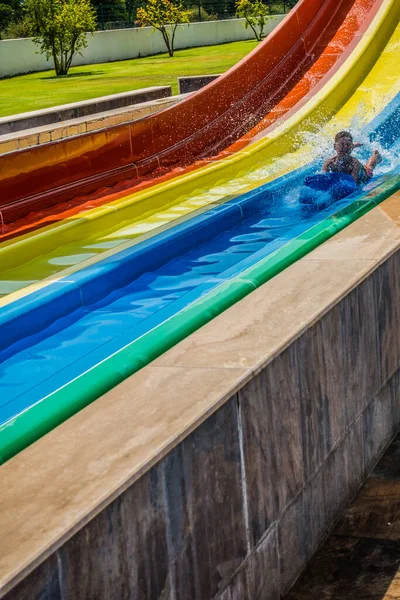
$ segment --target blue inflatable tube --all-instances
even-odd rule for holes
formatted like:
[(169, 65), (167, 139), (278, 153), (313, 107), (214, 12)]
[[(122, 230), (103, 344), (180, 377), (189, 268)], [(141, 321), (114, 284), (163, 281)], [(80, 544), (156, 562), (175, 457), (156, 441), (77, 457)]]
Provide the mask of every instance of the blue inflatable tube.
[(303, 204), (312, 204), (329, 201), (329, 199), (336, 201), (344, 198), (355, 192), (359, 189), (352, 176), (340, 173), (323, 173), (309, 176), (304, 179), (304, 188), (300, 194), (300, 202)]

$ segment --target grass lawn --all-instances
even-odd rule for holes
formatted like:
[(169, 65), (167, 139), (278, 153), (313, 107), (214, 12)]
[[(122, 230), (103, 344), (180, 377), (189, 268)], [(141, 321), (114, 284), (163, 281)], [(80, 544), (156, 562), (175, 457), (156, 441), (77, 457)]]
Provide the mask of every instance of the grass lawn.
[(92, 98), (157, 85), (172, 85), (173, 95), (178, 93), (177, 76), (223, 73), (253, 49), (258, 42), (250, 40), (213, 46), (194, 48), (176, 51), (174, 57), (170, 58), (165, 54), (123, 61), (73, 67), (67, 76), (55, 77), (54, 70), (0, 79), (0, 117), (88, 99)]

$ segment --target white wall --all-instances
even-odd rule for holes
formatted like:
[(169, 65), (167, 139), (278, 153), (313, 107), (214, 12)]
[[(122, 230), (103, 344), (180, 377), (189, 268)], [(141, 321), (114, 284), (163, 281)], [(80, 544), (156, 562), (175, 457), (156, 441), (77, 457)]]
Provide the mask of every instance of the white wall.
[[(77, 55), (73, 61), (73, 65), (82, 65), (120, 60), (156, 54), (167, 51), (161, 35), (158, 31), (151, 33), (151, 28), (135, 28), (133, 29), (113, 30), (97, 32), (92, 36), (88, 34), (88, 46), (83, 52), (83, 56)], [(197, 46), (211, 45), (254, 38), (251, 29), (244, 29), (244, 19), (232, 19), (230, 20), (205, 22), (186, 24), (178, 28), (175, 40), (175, 48), (185, 48)], [(44, 55), (38, 54), (38, 48), (30, 39), (0, 40), (0, 77), (22, 73), (45, 70), (53, 68), (52, 61), (46, 61)], [(279, 15), (270, 20), (265, 28), (265, 32), (270, 32), (284, 17)]]

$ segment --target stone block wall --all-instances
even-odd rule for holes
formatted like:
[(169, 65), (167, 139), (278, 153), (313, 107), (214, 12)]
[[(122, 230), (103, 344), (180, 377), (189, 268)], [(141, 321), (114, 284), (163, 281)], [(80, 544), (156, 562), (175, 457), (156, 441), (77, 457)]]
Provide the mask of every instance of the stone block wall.
[(273, 360), (254, 374), (253, 378), (159, 462), (51, 555), (23, 581), (5, 596), (7, 600), (107, 600), (111, 598), (141, 600), (279, 600), (289, 589), (398, 429), (400, 421), (399, 385), (400, 381), (400, 254), (399, 250), (384, 262)]

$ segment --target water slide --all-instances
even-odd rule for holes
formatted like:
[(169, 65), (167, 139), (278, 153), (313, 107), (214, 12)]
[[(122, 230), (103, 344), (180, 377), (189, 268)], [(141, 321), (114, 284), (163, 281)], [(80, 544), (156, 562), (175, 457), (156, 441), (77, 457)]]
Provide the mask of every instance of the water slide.
[[(236, 167), (230, 169), (232, 162), (225, 159), (212, 165), (188, 173), (186, 177), (175, 178), (139, 193), (125, 194), (118, 200), (109, 202), (101, 207), (82, 212), (88, 205), (80, 205), (73, 215), (43, 228), (39, 236), (30, 234), (21, 235), (16, 246), (13, 242), (2, 244), (2, 259), (0, 269), (22, 266), (22, 271), (7, 273), (8, 285), (4, 281), (0, 286), (0, 294), (4, 295), (28, 283), (54, 275), (63, 254), (64, 266), (76, 264), (95, 255), (107, 251), (108, 247), (124, 243), (186, 214), (217, 199), (212, 187), (200, 196), (199, 189), (203, 189), (205, 182), (219, 182), (221, 167), (228, 172), (229, 185), (237, 188), (238, 180), (232, 177)], [(328, 72), (330, 79), (337, 72), (351, 46), (346, 46), (343, 40), (352, 40), (356, 48), (363, 38), (362, 33), (382, 3), (378, 0), (370, 4), (364, 0), (357, 0), (351, 4), (348, 16), (325, 49), (326, 53), (320, 56), (313, 66), (319, 74), (318, 60), (330, 62), (330, 57), (341, 57)], [(262, 147), (270, 145), (277, 156), (284, 149), (279, 140), (286, 136), (286, 132), (293, 132), (299, 109), (298, 105), (296, 112), (284, 120), (280, 119), (264, 138)], [(316, 92), (301, 108), (311, 115), (323, 110), (331, 111), (329, 96), (312, 88)], [(16, 179), (22, 168), (29, 171), (26, 165), (26, 152), (9, 155)], [(8, 214), (3, 207), (1, 216), (4, 230), (3, 239), (15, 233), (6, 222)], [(311, 70), (299, 82), (300, 87), (310, 89), (309, 80), (315, 78), (315, 71)], [(112, 239), (100, 244), (90, 239), (95, 235), (100, 239), (112, 231)], [(62, 145), (51, 144), (48, 151), (62, 153)], [(244, 165), (243, 152), (232, 154)], [(185, 202), (177, 202), (182, 194)], [(299, 93), (295, 87), (291, 93)], [(56, 218), (51, 214), (50, 221)], [(15, 210), (15, 203), (10, 207)], [(177, 205), (172, 209), (171, 204)]]
[[(7, 265), (2, 275), (0, 362), (4, 392), (0, 408), (0, 460), (7, 459), (204, 323), (385, 198), (400, 187), (399, 142), (400, 85), (397, 68), (400, 48), (399, 5), (397, 0), (383, 0), (361, 41), (326, 85), (296, 113), (267, 136), (223, 160), (141, 193), (141, 201), (121, 200), (63, 224), (64, 246), (57, 248), (45, 230), (0, 245), (0, 265)], [(304, 211), (297, 200), (305, 177), (319, 169), (324, 146), (331, 145), (333, 132), (350, 126), (368, 146), (371, 139), (380, 143), (385, 161), (369, 185), (341, 201)], [(87, 256), (76, 262), (74, 252), (79, 251)], [(124, 220), (117, 221), (125, 210)], [(21, 382), (22, 370), (27, 374)]]
[[(143, 189), (162, 177), (163, 181), (180, 173), (207, 155), (213, 157), (229, 146), (229, 154), (251, 142), (254, 137), (272, 126), (309, 99), (343, 62), (363, 35), (380, 4), (378, 0), (327, 0), (313, 3), (302, 0), (267, 39), (245, 59), (211, 84), (170, 109), (130, 124), (126, 124), (0, 157), (0, 180), (3, 192), (0, 204), (3, 227), (3, 239), (24, 231), (42, 226), (93, 205), (93, 197), (85, 202), (85, 194), (101, 189), (96, 200), (96, 205), (115, 199), (120, 184), (122, 197), (138, 185)], [(104, 187), (112, 184), (117, 188), (105, 191)]]

